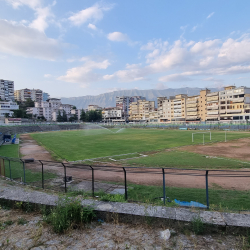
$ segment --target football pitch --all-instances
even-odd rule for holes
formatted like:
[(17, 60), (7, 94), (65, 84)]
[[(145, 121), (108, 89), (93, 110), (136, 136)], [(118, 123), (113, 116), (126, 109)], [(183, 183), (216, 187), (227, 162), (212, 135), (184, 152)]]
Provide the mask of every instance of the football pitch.
[[(77, 161), (81, 160), (112, 156), (124, 154), (152, 152), (160, 151), (165, 149), (169, 149), (182, 146), (199, 144), (203, 144), (203, 135), (205, 144), (209, 142), (225, 141), (225, 131), (211, 131), (211, 141), (209, 131), (192, 131), (153, 129), (107, 129), (103, 128), (101, 129), (91, 129), (72, 131), (63, 131), (43, 133), (35, 133), (31, 135), (35, 140), (51, 152), (57, 160)], [(250, 133), (246, 132), (232, 131), (228, 131), (226, 134), (226, 141), (242, 138), (250, 137)], [(192, 142), (192, 134), (193, 134), (193, 138), (194, 142)], [(143, 161), (147, 161), (145, 157)], [(193, 133), (199, 132), (198, 134), (194, 134)]]

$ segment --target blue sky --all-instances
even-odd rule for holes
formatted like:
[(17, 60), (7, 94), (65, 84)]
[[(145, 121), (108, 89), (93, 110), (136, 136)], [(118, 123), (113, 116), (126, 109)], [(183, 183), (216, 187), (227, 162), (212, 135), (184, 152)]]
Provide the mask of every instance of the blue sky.
[(68, 97), (98, 94), (123, 89), (158, 89), (188, 87), (220, 87), (233, 84), (237, 86), (250, 86), (250, 22), (249, 17), (250, 1), (220, 0), (213, 1), (187, 0), (166, 1), (160, 0), (151, 1), (147, 0), (105, 1), (75, 0), (0, 0), (0, 78), (15, 80), (15, 89), (27, 88), (38, 88), (50, 93), (52, 97)]

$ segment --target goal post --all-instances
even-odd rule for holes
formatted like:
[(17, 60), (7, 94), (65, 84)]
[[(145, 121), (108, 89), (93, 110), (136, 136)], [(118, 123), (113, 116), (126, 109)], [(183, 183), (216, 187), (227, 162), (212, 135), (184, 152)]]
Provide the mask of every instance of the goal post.
[(209, 132), (200, 132), (192, 133), (192, 142), (194, 142), (194, 135), (197, 134), (203, 134), (203, 145), (204, 143), (204, 134), (209, 133), (210, 135), (210, 142), (211, 140), (211, 131), (207, 131)]

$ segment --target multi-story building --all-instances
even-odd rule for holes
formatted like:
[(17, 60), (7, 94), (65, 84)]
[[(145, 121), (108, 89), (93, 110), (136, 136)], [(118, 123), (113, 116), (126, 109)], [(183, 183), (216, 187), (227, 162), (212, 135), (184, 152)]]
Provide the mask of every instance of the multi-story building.
[(149, 121), (149, 114), (150, 112), (155, 111), (155, 103), (154, 101), (138, 100), (137, 102), (133, 102), (130, 104), (129, 113), (129, 120), (132, 121)]
[(91, 105), (93, 104), (89, 105), (88, 106), (88, 111), (102, 110), (102, 108), (97, 105)]
[(0, 97), (2, 101), (14, 101), (15, 97), (14, 99), (14, 81), (0, 79)]
[(161, 122), (170, 122), (171, 120), (171, 99), (175, 98), (171, 96), (170, 97), (168, 100), (167, 97), (159, 97), (157, 98), (158, 112), (158, 121)]
[(13, 110), (18, 110), (19, 108), (19, 104), (18, 106), (15, 102), (9, 101), (10, 102), (4, 101), (0, 101), (0, 117), (2, 121), (6, 116), (7, 116), (11, 117), (13, 114), (14, 113)]
[(68, 118), (72, 116), (71, 112), (73, 105), (67, 104), (63, 104), (61, 103), (61, 99), (53, 98), (51, 98), (46, 101), (36, 102), (35, 103), (35, 107), (31, 107), (27, 108), (27, 114), (31, 114), (34, 116), (38, 117), (42, 117), (42, 116), (48, 121), (55, 121), (57, 120), (58, 112), (64, 113), (62, 112), (65, 111), (67, 115), (67, 119)]
[(220, 121), (245, 120), (249, 120), (250, 112), (250, 88), (245, 87), (241, 87), (237, 88), (234, 86), (227, 86), (229, 87), (225, 87), (223, 91), (219, 91), (219, 113)]
[(16, 90), (14, 93), (15, 99), (18, 101), (27, 101), (25, 100), (30, 99), (34, 101), (35, 102), (39, 102), (43, 101), (43, 91), (39, 89), (32, 89), (24, 88), (26, 89)]
[(125, 121), (128, 121), (129, 117), (129, 105), (133, 102), (137, 102), (139, 100), (146, 100), (146, 98), (141, 96), (131, 96), (133, 97), (127, 96), (117, 96), (116, 99), (116, 107), (122, 110), (122, 116)]
[(43, 98), (42, 101), (48, 101), (46, 100), (50, 99), (50, 95), (47, 93), (43, 92), (42, 97)]
[(171, 101), (171, 121), (185, 121), (186, 119), (186, 103), (187, 95), (183, 94), (178, 94), (180, 95), (176, 95)]
[(206, 89), (205, 90), (201, 90), (200, 92), (199, 103), (199, 112), (200, 120), (202, 121), (206, 121), (207, 113), (207, 94), (211, 93), (210, 92), (210, 90)]
[(207, 106), (206, 104), (207, 110), (206, 121), (218, 121), (219, 119), (219, 92), (210, 92), (212, 93), (207, 93), (206, 97), (207, 97), (206, 101)]
[(186, 121), (198, 121), (200, 120), (199, 109), (199, 102), (200, 96), (198, 95), (194, 96), (191, 96), (186, 98)]
[(104, 108), (102, 111), (102, 118), (104, 122), (115, 122), (113, 121), (119, 122), (123, 122), (125, 121), (122, 116), (122, 109), (114, 107), (109, 107), (111, 108)]

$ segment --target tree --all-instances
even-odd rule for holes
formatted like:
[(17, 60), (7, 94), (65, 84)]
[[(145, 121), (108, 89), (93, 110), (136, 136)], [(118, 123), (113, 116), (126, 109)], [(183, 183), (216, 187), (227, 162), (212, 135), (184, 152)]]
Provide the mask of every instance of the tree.
[(62, 118), (63, 122), (67, 122), (68, 118), (67, 120), (67, 115), (65, 110), (63, 110), (63, 113)]
[(80, 116), (80, 120), (84, 122), (86, 121), (86, 114), (84, 110), (82, 109)]
[(70, 123), (71, 122), (79, 120), (78, 119), (76, 114), (75, 114), (69, 118)]
[(73, 106), (72, 109), (76, 110), (77, 109), (76, 106)]
[(60, 111), (58, 111), (57, 122), (63, 122), (63, 119)]
[(5, 113), (5, 118), (9, 118), (10, 117), (9, 113)]

